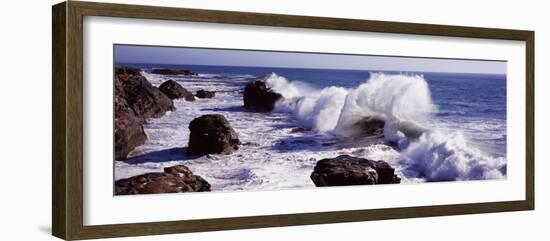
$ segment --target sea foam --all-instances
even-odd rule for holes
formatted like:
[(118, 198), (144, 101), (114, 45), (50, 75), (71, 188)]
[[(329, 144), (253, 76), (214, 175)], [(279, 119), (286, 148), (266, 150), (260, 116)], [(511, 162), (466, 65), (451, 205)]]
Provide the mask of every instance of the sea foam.
[(401, 152), (400, 161), (407, 167), (404, 172), (408, 177), (417, 177), (432, 181), (468, 180), (504, 179), (506, 174), (506, 159), (502, 157), (491, 157), (483, 153), (478, 149), (471, 146), (464, 137), (462, 133), (458, 131), (451, 134), (444, 134), (438, 131), (433, 131), (422, 135), (418, 140), (411, 142), (409, 146)]
[[(437, 113), (437, 107), (432, 100), (428, 84), (422, 75), (410, 74), (397, 74), (371, 73), (368, 80), (354, 89), (348, 89), (340, 87), (328, 87), (321, 89), (316, 89), (299, 81), (289, 81), (285, 78), (274, 73), (266, 78), (266, 83), (275, 91), (282, 94), (285, 98), (277, 103), (276, 110), (290, 112), (294, 114), (301, 124), (310, 127), (320, 133), (345, 137), (353, 135), (357, 131), (354, 124), (367, 117), (372, 116), (385, 120), (384, 131), (384, 139), (388, 142), (397, 144), (400, 151), (398, 162), (405, 166), (407, 178), (419, 178), (431, 181), (454, 180), (489, 179), (500, 179), (505, 177), (506, 159), (501, 157), (496, 158), (486, 155), (468, 141), (459, 130), (455, 130), (450, 134), (437, 129), (430, 131), (419, 124), (430, 118), (432, 114)], [(419, 133), (412, 138), (409, 133)]]

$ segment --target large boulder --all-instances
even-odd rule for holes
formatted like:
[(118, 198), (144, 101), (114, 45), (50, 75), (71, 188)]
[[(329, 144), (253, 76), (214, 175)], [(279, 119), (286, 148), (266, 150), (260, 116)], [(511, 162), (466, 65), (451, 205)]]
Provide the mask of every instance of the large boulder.
[(197, 76), (198, 74), (189, 70), (176, 69), (172, 69), (161, 68), (157, 69), (154, 69), (150, 72), (154, 74), (167, 75), (184, 75)]
[(200, 192), (210, 191), (210, 184), (201, 177), (192, 173), (189, 168), (183, 165), (175, 166), (164, 168), (164, 172), (154, 173), (148, 173), (124, 179), (118, 180), (115, 183), (115, 194), (119, 195), (146, 194), (165, 193)]
[(114, 128), (115, 150), (115, 160), (122, 160), (126, 159), (129, 153), (136, 147), (143, 144), (147, 138), (143, 128), (146, 118), (156, 118), (162, 116), (167, 111), (175, 109), (172, 100), (148, 82), (141, 74), (141, 69), (126, 67), (115, 68), (115, 114)]
[(189, 125), (190, 135), (188, 144), (187, 155), (223, 154), (230, 154), (237, 150), (241, 144), (237, 134), (225, 117), (223, 115), (215, 114), (205, 115), (192, 120)]
[(273, 111), (275, 104), (279, 99), (283, 98), (281, 94), (271, 91), (266, 85), (263, 81), (256, 81), (247, 84), (243, 95), (244, 103), (244, 107), (248, 109), (259, 111)]
[[(122, 160), (126, 159), (129, 153), (136, 147), (143, 144), (147, 138), (143, 128), (144, 119), (136, 114), (134, 110), (127, 104), (126, 95), (122, 81), (118, 81), (118, 77), (115, 78), (115, 118), (114, 123), (115, 157), (116, 160)], [(126, 68), (117, 68), (115, 72), (119, 75), (132, 75), (135, 73), (139, 74), (140, 71), (136, 69)]]
[(172, 100), (157, 88), (147, 81), (142, 75), (120, 74), (115, 76), (115, 81), (115, 85), (119, 84), (123, 91), (115, 94), (123, 94), (122, 98), (126, 99), (127, 104), (134, 110), (137, 116), (144, 118), (157, 118), (163, 116), (165, 112), (174, 110), (175, 108)]
[(134, 110), (129, 107), (125, 99), (115, 95), (115, 114), (114, 129), (115, 151), (115, 160), (124, 160), (133, 149), (138, 146), (144, 144), (147, 138), (143, 128), (144, 119), (139, 117), (135, 114)]
[(159, 85), (159, 90), (163, 92), (165, 94), (171, 99), (176, 99), (183, 98), (187, 101), (195, 101), (195, 98), (191, 92), (190, 92), (175, 81), (171, 80), (169, 80)]
[(201, 98), (211, 98), (215, 97), (215, 93), (214, 91), (210, 91), (202, 90), (202, 89), (196, 92), (196, 97)]
[(347, 155), (342, 155), (334, 158), (323, 159), (317, 162), (311, 175), (311, 179), (317, 187), (328, 186), (366, 185), (373, 184), (383, 184), (400, 183), (401, 179), (395, 174), (395, 169), (393, 168), (387, 163), (383, 161), (374, 161), (363, 158), (354, 157)]

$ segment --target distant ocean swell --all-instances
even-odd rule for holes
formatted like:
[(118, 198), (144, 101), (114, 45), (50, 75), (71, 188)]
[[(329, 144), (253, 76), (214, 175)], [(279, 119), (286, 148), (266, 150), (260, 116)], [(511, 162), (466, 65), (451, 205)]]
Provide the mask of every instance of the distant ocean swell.
[[(492, 157), (479, 150), (474, 143), (469, 142), (460, 130), (443, 130), (437, 128), (426, 129), (423, 124), (438, 113), (438, 107), (433, 103), (427, 82), (422, 75), (412, 74), (397, 74), (371, 73), (369, 79), (364, 83), (353, 89), (332, 86), (319, 89), (307, 83), (298, 81), (289, 81), (284, 77), (273, 73), (264, 80), (268, 85), (277, 92), (282, 94), (284, 99), (276, 104), (276, 111), (290, 113), (298, 120), (301, 125), (311, 128), (319, 133), (337, 137), (346, 137), (352, 135), (356, 132), (354, 124), (367, 117), (375, 117), (385, 120), (384, 131), (384, 141), (395, 144), (399, 151), (398, 163), (403, 166), (402, 172), (409, 179), (422, 179), (428, 181), (470, 180), (491, 179), (501, 179), (506, 177), (506, 157)], [(416, 139), (406, 135), (406, 128), (414, 128), (424, 133)]]

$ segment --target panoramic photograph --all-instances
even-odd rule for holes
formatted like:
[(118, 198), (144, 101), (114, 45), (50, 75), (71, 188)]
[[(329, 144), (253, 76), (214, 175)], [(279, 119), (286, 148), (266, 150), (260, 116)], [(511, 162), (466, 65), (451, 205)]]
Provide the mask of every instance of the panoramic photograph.
[(154, 194), (159, 193), (258, 191), (362, 185), (415, 184), (449, 181), (472, 181), (505, 180), (507, 135), (506, 120), (507, 62), (499, 60), (451, 59), (418, 57), (340, 54), (134, 45), (116, 44), (114, 50), (113, 85), (114, 133), (114, 195)]

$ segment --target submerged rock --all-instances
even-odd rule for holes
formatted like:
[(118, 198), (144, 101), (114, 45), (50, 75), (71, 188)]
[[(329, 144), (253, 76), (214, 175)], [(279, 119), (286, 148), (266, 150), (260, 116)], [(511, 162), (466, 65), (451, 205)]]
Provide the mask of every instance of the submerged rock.
[(243, 96), (244, 102), (244, 107), (248, 109), (259, 111), (266, 111), (264, 112), (273, 111), (275, 104), (278, 100), (283, 98), (281, 94), (271, 91), (266, 85), (263, 81), (256, 81), (247, 84), (245, 88)]
[(187, 101), (195, 101), (195, 98), (191, 92), (190, 92), (175, 81), (171, 80), (169, 80), (159, 85), (159, 90), (163, 92), (165, 94), (171, 99), (176, 99), (183, 98)]
[[(370, 116), (362, 119), (354, 124), (350, 130), (347, 130), (346, 134), (352, 136), (356, 135), (361, 136), (367, 136), (384, 137), (385, 119), (381, 117), (377, 116)], [(410, 121), (405, 120), (403, 121), (399, 121), (396, 128), (408, 138), (411, 139), (417, 139), (424, 133), (430, 132), (427, 128), (422, 127), (420, 124)]]
[(192, 120), (189, 125), (190, 134), (187, 152), (187, 155), (225, 154), (230, 154), (237, 150), (241, 143), (236, 132), (230, 125), (230, 124), (223, 115), (215, 114), (205, 115)]
[(291, 128), (291, 133), (307, 132), (311, 131), (312, 129), (308, 127), (297, 127), (292, 129)]
[(210, 184), (201, 177), (192, 173), (189, 168), (183, 165), (175, 166), (164, 168), (164, 172), (152, 173), (148, 173), (124, 179), (119, 180), (115, 182), (115, 194), (119, 195), (146, 194), (165, 193), (200, 192), (210, 191)]
[(198, 74), (189, 70), (173, 69), (166, 69), (162, 68), (160, 69), (153, 69), (151, 73), (155, 74), (166, 75), (184, 75), (197, 76)]
[(430, 132), (429, 129), (426, 128), (417, 123), (410, 121), (401, 121), (399, 124), (399, 131), (401, 131), (406, 137), (411, 139), (415, 139), (419, 138), (422, 134)]
[(201, 98), (211, 98), (215, 97), (215, 93), (214, 91), (210, 91), (202, 90), (202, 89), (198, 91), (197, 90), (196, 97)]
[(384, 133), (384, 127), (385, 123), (384, 119), (372, 116), (370, 116), (362, 119), (354, 124), (352, 129), (354, 130), (358, 130), (357, 133), (353, 133), (356, 135), (365, 136), (372, 136), (383, 137)]
[(374, 161), (363, 158), (354, 157), (347, 155), (342, 155), (334, 158), (323, 159), (317, 162), (310, 177), (311, 179), (317, 187), (328, 186), (366, 185), (373, 184), (383, 184), (400, 183), (401, 179), (393, 173), (396, 171), (387, 163), (383, 161)]

